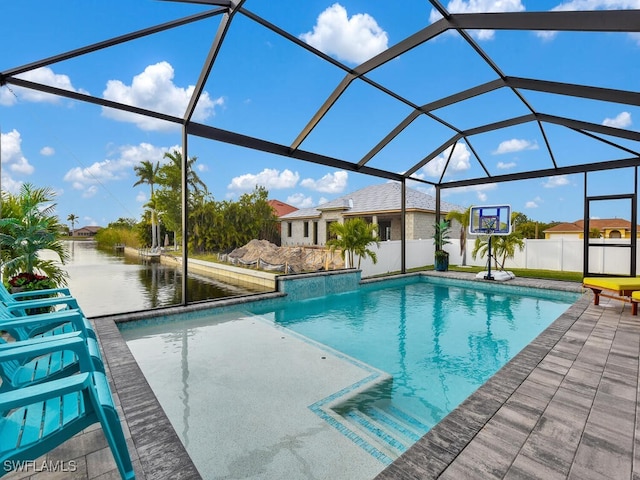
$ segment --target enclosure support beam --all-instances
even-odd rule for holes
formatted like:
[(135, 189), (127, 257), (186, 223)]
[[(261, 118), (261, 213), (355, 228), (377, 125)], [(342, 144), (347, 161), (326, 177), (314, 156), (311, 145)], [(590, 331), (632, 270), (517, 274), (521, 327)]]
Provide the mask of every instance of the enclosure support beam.
[(401, 273), (404, 274), (406, 273), (406, 234), (405, 230), (406, 226), (405, 215), (406, 217), (406, 179), (403, 178), (401, 184)]
[(182, 153), (181, 176), (181, 210), (182, 240), (181, 244), (182, 248), (182, 277), (181, 281), (182, 291), (181, 305), (186, 307), (188, 297), (187, 286), (188, 264), (188, 235), (187, 231), (188, 225), (188, 204), (187, 200), (188, 196), (187, 186), (188, 144), (188, 137), (186, 125), (182, 129)]

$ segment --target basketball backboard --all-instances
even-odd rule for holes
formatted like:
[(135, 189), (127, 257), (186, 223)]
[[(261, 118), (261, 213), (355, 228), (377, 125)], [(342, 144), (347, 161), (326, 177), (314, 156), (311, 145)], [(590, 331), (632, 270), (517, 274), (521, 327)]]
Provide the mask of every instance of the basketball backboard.
[(511, 209), (510, 205), (491, 205), (487, 206), (472, 206), (470, 210), (470, 214), (469, 233), (473, 235), (509, 235), (511, 232)]

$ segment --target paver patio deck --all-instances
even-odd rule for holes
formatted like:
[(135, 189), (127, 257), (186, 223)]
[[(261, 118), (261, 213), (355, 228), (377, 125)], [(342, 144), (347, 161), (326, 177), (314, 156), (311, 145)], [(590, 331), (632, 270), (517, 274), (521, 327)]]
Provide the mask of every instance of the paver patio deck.
[[(629, 305), (611, 299), (595, 307), (588, 292), (500, 371), (376, 478), (380, 480), (436, 478), (569, 478), (584, 479), (609, 478), (640, 478), (640, 428), (638, 404), (640, 343), (640, 318), (631, 315)], [(119, 332), (113, 317), (93, 319), (100, 340), (138, 479), (194, 479), (201, 478), (170, 424)], [(94, 425), (21, 472), (12, 472), (3, 478), (43, 480), (57, 478), (111, 479), (119, 477), (100, 427)], [(578, 284), (516, 278), (510, 284), (571, 290), (581, 290)], [(43, 459), (50, 465), (74, 466), (74, 471), (40, 472)], [(469, 279), (470, 275), (445, 271), (447, 277)]]

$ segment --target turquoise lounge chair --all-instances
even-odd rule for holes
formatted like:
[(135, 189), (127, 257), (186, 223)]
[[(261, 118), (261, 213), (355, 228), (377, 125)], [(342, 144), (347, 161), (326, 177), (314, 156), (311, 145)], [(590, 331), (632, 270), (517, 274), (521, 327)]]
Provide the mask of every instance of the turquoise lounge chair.
[(89, 321), (80, 311), (73, 309), (41, 314), (22, 316), (14, 316), (4, 305), (0, 305), (0, 330), (5, 330), (16, 340), (27, 340), (39, 336), (45, 336), (62, 333), (67, 333), (73, 331), (81, 331), (86, 338), (96, 338), (95, 333)]
[[(28, 310), (47, 308), (57, 308), (61, 306), (65, 309), (74, 309), (81, 310), (77, 301), (70, 293), (69, 288), (61, 288), (19, 292), (12, 294), (8, 292), (4, 285), (0, 283), (0, 299), (14, 315), (24, 315), (28, 314)], [(38, 298), (44, 295), (51, 295), (44, 298)]]
[[(118, 415), (114, 405), (106, 376), (101, 371), (77, 374), (0, 394), (0, 411), (3, 415), (0, 419), (0, 464), (11, 469), (12, 465), (19, 465), (20, 461), (33, 460), (57, 447), (84, 429), (95, 423), (100, 423), (113, 455), (122, 478), (127, 480), (134, 479), (135, 475)], [(0, 468), (0, 477), (7, 473), (7, 469)]]
[(104, 372), (104, 365), (96, 339), (83, 337), (80, 331), (48, 337), (44, 337), (32, 340), (9, 342), (0, 339), (0, 377), (3, 381), (0, 385), (0, 393), (63, 377), (79, 372), (99, 371)]

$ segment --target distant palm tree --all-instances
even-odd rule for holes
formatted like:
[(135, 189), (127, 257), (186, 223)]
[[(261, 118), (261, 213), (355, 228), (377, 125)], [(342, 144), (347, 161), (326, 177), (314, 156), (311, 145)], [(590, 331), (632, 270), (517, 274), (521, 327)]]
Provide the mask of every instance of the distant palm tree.
[(75, 236), (75, 223), (79, 218), (79, 217), (72, 213), (73, 214), (69, 214), (67, 218), (67, 221), (71, 222), (71, 226), (72, 230), (71, 236)]
[(589, 230), (589, 238), (601, 238), (602, 234), (600, 230), (599, 229), (594, 227)]
[(157, 226), (155, 205), (154, 186), (157, 181), (159, 166), (159, 162), (153, 163), (147, 160), (143, 160), (139, 165), (134, 166), (134, 170), (139, 180), (133, 184), (134, 187), (142, 184), (149, 184), (151, 194), (149, 204), (146, 205), (151, 207), (151, 226), (152, 248), (155, 248), (160, 245), (159, 230), (159, 226)]
[(462, 266), (466, 266), (466, 232), (469, 226), (470, 222), (470, 215), (471, 207), (469, 207), (464, 211), (452, 211), (447, 214), (445, 218), (448, 221), (454, 220), (461, 224), (460, 236), (460, 252), (462, 256)]
[(337, 248), (341, 249), (341, 253), (343, 260), (347, 255), (349, 266), (353, 268), (356, 254), (358, 257), (358, 263), (357, 268), (360, 268), (362, 258), (370, 257), (374, 264), (378, 262), (376, 253), (367, 247), (372, 243), (379, 245), (379, 239), (376, 231), (377, 225), (371, 224), (360, 218), (355, 218), (344, 221), (344, 223), (336, 222), (331, 223), (329, 227), (330, 233), (338, 237), (327, 240), (327, 244), (333, 251)]

